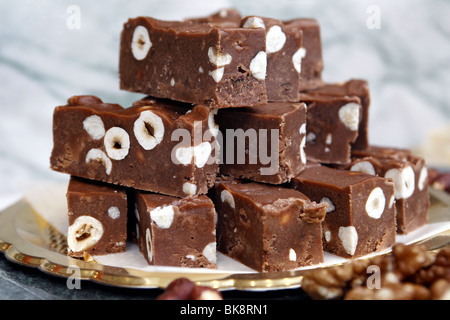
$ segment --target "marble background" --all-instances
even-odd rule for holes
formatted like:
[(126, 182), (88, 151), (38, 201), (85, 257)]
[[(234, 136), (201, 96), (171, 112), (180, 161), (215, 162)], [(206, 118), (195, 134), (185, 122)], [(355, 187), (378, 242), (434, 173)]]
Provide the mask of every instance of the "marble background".
[[(325, 68), (323, 76), (327, 82), (341, 81), (357, 77), (369, 80), (372, 98), (370, 125), (370, 138), (372, 143), (407, 148), (417, 148), (423, 146), (437, 130), (446, 130), (450, 123), (450, 18), (450, 2), (445, 0), (429, 0), (364, 1), (358, 0), (332, 1), (318, 0), (302, 1), (276, 0), (241, 1), (131, 0), (98, 1), (78, 0), (21, 0), (19, 1), (0, 1), (0, 201), (20, 194), (24, 186), (42, 181), (67, 179), (65, 175), (49, 171), (49, 161), (52, 145), (52, 113), (55, 106), (64, 104), (69, 96), (81, 94), (97, 95), (105, 101), (119, 103), (126, 106), (143, 96), (119, 90), (118, 71), (119, 38), (123, 23), (130, 17), (147, 15), (162, 19), (177, 19), (206, 15), (225, 7), (236, 7), (244, 15), (254, 14), (283, 19), (302, 17), (315, 17), (321, 24)], [(450, 162), (450, 132), (442, 138), (437, 150), (446, 153)], [(74, 19), (75, 10), (79, 10), (79, 20)]]

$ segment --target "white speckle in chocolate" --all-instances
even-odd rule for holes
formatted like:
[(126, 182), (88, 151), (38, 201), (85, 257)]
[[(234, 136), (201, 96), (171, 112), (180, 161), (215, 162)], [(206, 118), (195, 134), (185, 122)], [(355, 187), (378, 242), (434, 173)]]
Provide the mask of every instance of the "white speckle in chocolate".
[(143, 26), (140, 25), (135, 28), (132, 39), (131, 45), (132, 53), (135, 59), (137, 60), (141, 60), (145, 59), (152, 45), (147, 29)]
[(172, 224), (174, 217), (174, 209), (172, 205), (168, 205), (170, 206), (164, 206), (158, 207), (150, 211), (150, 215), (151, 219), (155, 222), (158, 227), (164, 229), (170, 228)]
[(120, 216), (120, 211), (117, 206), (113, 206), (108, 209), (108, 216), (112, 219), (118, 219)]
[(112, 163), (111, 161), (105, 153), (105, 152), (99, 149), (94, 148), (90, 150), (89, 150), (86, 156), (86, 163), (88, 163), (92, 160), (101, 162), (105, 168), (106, 174), (110, 175), (112, 168)]
[(83, 127), (91, 137), (92, 139), (97, 140), (101, 139), (105, 134), (105, 130), (103, 122), (100, 117), (96, 115), (94, 115), (87, 117), (83, 122)]
[(386, 199), (383, 191), (380, 187), (376, 187), (376, 188), (372, 190), (366, 202), (365, 208), (366, 212), (370, 217), (375, 219), (379, 219), (383, 213), (385, 208)]
[(339, 118), (344, 125), (349, 129), (353, 131), (357, 130), (359, 125), (360, 109), (360, 105), (356, 103), (348, 103), (341, 107), (338, 113), (339, 117)]
[(128, 154), (130, 146), (130, 141), (128, 133), (123, 129), (119, 127), (111, 127), (106, 133), (104, 139), (104, 145), (107, 153), (110, 158), (116, 160), (121, 160), (125, 158)]
[(250, 71), (252, 74), (252, 76), (258, 80), (264, 80), (266, 76), (267, 62), (267, 56), (266, 52), (262, 51), (260, 51), (252, 60), (250, 64)]
[(269, 53), (273, 53), (277, 52), (282, 49), (286, 41), (286, 36), (282, 30), (280, 26), (276, 25), (270, 28), (267, 32), (266, 37), (266, 51)]
[(306, 54), (306, 49), (304, 48), (299, 48), (294, 54), (292, 57), (292, 62), (295, 70), (299, 73), (301, 73), (301, 71), (302, 59), (305, 58)]
[(234, 210), (235, 207), (235, 202), (232, 194), (227, 190), (222, 190), (221, 195), (221, 201), (224, 202), (228, 203)]
[(402, 169), (392, 169), (388, 170), (385, 174), (385, 178), (391, 179), (394, 181), (395, 199), (402, 199), (408, 198), (414, 193), (415, 185), (415, 177), (414, 172), (411, 166), (408, 166)]
[(358, 241), (358, 235), (355, 227), (353, 226), (350, 226), (346, 227), (340, 227), (339, 229), (338, 236), (347, 254), (352, 255), (354, 255), (357, 247)]

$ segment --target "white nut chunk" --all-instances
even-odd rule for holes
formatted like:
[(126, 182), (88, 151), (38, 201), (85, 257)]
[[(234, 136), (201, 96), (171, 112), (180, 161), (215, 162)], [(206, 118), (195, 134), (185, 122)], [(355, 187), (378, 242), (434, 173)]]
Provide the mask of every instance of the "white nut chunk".
[(104, 145), (107, 153), (110, 158), (116, 160), (121, 160), (125, 158), (128, 154), (130, 146), (130, 141), (128, 133), (123, 129), (119, 127), (111, 127), (106, 133), (104, 139)]
[(257, 17), (248, 17), (244, 24), (243, 25), (244, 28), (249, 28), (253, 29), (257, 28), (261, 28), (265, 29), (265, 25), (263, 20), (261, 18)]
[(386, 200), (383, 190), (379, 187), (375, 187), (371, 192), (366, 202), (365, 209), (368, 216), (375, 219), (379, 219), (383, 213), (385, 208)]
[(250, 64), (250, 71), (253, 77), (257, 79), (258, 80), (264, 80), (266, 76), (267, 62), (267, 56), (266, 52), (262, 51), (261, 51), (257, 53), (257, 54), (252, 60)]
[(230, 207), (234, 209), (235, 207), (235, 202), (232, 194), (227, 190), (223, 190), (221, 193), (221, 201), (224, 202), (228, 203), (230, 206)]
[(292, 61), (294, 68), (299, 74), (301, 73), (302, 59), (305, 58), (306, 54), (306, 49), (304, 48), (300, 48), (293, 54), (292, 59)]
[(149, 228), (147, 228), (146, 231), (146, 242), (147, 256), (149, 261), (152, 262), (153, 258), (153, 248), (151, 232)]
[(427, 167), (423, 167), (421, 170), (419, 177), (418, 183), (418, 187), (419, 191), (422, 191), (427, 183), (428, 173)]
[(205, 258), (211, 263), (215, 264), (217, 260), (216, 255), (216, 242), (212, 242), (208, 244), (207, 244), (203, 250), (202, 253)]
[(331, 200), (327, 197), (323, 197), (320, 201), (320, 203), (326, 203), (327, 205), (326, 213), (333, 212), (335, 210), (335, 206)]
[(351, 166), (350, 172), (351, 171), (358, 172), (360, 172), (372, 175), (376, 175), (375, 169), (373, 165), (368, 161), (360, 161)]
[(394, 183), (395, 197), (397, 199), (405, 199), (410, 197), (414, 193), (415, 185), (415, 175), (412, 166), (407, 166), (402, 169), (392, 169), (388, 170), (385, 174), (385, 178), (392, 179)]
[(151, 219), (155, 222), (158, 227), (164, 229), (170, 228), (172, 224), (174, 217), (174, 207), (171, 205), (167, 206), (164, 206), (158, 207), (150, 211), (150, 215)]
[(132, 39), (131, 46), (132, 53), (135, 59), (140, 61), (141, 60), (145, 59), (152, 45), (148, 31), (144, 26), (139, 25), (135, 28)]
[(295, 261), (297, 260), (297, 256), (295, 250), (291, 248), (290, 247), (289, 254), (289, 260), (291, 261)]
[(185, 165), (191, 164), (193, 159), (195, 165), (199, 168), (203, 168), (207, 162), (210, 156), (212, 149), (212, 145), (208, 142), (204, 142), (194, 147), (179, 147), (175, 152), (175, 157), (178, 163)]
[(346, 253), (352, 256), (354, 255), (357, 247), (358, 241), (358, 235), (355, 227), (353, 226), (344, 227), (340, 226), (338, 233), (338, 236)]
[(83, 122), (83, 127), (91, 137), (92, 139), (97, 140), (101, 139), (105, 134), (105, 130), (104, 125), (102, 120), (99, 116), (95, 115), (94, 115), (87, 117)]
[(306, 164), (307, 160), (306, 153), (304, 149), (305, 149), (306, 141), (307, 140), (306, 136), (302, 138), (299, 149), (300, 149), (300, 159), (303, 164)]
[(86, 156), (86, 163), (88, 163), (91, 161), (97, 161), (102, 163), (105, 168), (106, 174), (110, 175), (112, 168), (112, 163), (111, 161), (105, 153), (105, 152), (99, 149), (94, 148), (89, 150)]
[(208, 128), (212, 136), (216, 137), (219, 131), (219, 127), (216, 123), (215, 120), (215, 116), (216, 116), (218, 112), (218, 108), (214, 108), (209, 112), (208, 119)]
[(266, 36), (266, 52), (269, 53), (274, 53), (282, 49), (286, 41), (286, 36), (282, 30), (280, 26), (276, 25), (274, 26), (273, 26), (267, 31)]
[(102, 223), (96, 219), (90, 216), (80, 216), (68, 227), (68, 231), (67, 242), (69, 250), (73, 252), (81, 252), (89, 249), (93, 247), (102, 238), (104, 231)]
[(183, 193), (184, 193), (188, 196), (192, 196), (196, 194), (197, 190), (197, 186), (195, 184), (187, 182), (186, 181), (183, 185), (182, 190), (183, 188)]
[(107, 212), (109, 217), (114, 220), (119, 218), (120, 216), (120, 211), (118, 207), (114, 206), (113, 206), (109, 208)]
[(230, 64), (232, 60), (232, 56), (230, 54), (219, 52), (216, 47), (211, 47), (208, 49), (208, 53), (209, 61), (213, 64), (217, 66), (217, 69), (214, 70), (209, 72), (209, 73), (217, 83), (222, 79), (224, 72), (224, 66)]
[(360, 105), (356, 103), (349, 103), (341, 107), (338, 113), (339, 114), (339, 118), (344, 125), (349, 129), (353, 131), (357, 130), (359, 125), (360, 111)]
[(162, 119), (150, 110), (145, 111), (141, 112), (139, 118), (135, 121), (133, 129), (135, 137), (141, 146), (146, 150), (150, 150), (156, 147), (163, 140), (165, 128)]

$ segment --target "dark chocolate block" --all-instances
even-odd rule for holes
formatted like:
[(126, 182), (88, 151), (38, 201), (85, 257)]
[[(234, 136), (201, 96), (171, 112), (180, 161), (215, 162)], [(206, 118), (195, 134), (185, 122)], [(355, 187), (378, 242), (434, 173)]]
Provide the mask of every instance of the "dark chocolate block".
[(68, 186), (67, 194), (68, 216), (69, 223), (67, 239), (68, 245), (68, 255), (75, 257), (83, 257), (85, 253), (92, 255), (103, 255), (112, 253), (123, 252), (126, 250), (127, 231), (127, 212), (128, 208), (127, 197), (127, 192), (125, 188), (115, 186), (107, 184), (71, 177)]
[(368, 126), (369, 118), (370, 96), (369, 86), (366, 80), (358, 79), (353, 79), (342, 83), (327, 84), (312, 90), (306, 92), (310, 95), (315, 95), (346, 96), (355, 96), (359, 98), (361, 102), (361, 109), (362, 115), (358, 130), (358, 135), (355, 141), (352, 145), (352, 150), (363, 150), (369, 147)]
[(248, 28), (264, 28), (266, 33), (267, 73), (265, 81), (266, 83), (267, 97), (269, 101), (285, 101), (297, 102), (299, 99), (300, 83), (301, 79), (300, 75), (302, 66), (302, 60), (305, 50), (302, 46), (302, 31), (297, 25), (293, 23), (285, 25), (282, 21), (270, 18), (255, 16), (248, 16), (242, 19), (241, 27)]
[(307, 113), (306, 140), (305, 151), (308, 161), (327, 164), (345, 164), (351, 162), (351, 154), (352, 146), (358, 135), (358, 129), (361, 118), (361, 106), (359, 97), (300, 94), (302, 95), (300, 101), (306, 103), (307, 107)]
[(261, 272), (290, 270), (303, 266), (317, 264), (323, 262), (322, 237), (321, 223), (325, 215), (326, 205), (313, 203), (303, 194), (295, 190), (271, 185), (251, 182), (247, 183), (230, 180), (219, 180), (211, 191), (210, 196), (214, 202), (218, 217), (217, 222), (217, 247), (219, 251), (244, 264), (249, 267)]
[(185, 104), (167, 100), (145, 99), (135, 102), (133, 106), (125, 109), (118, 105), (102, 103), (100, 99), (90, 96), (78, 96), (69, 99), (68, 105), (56, 107), (54, 111), (53, 126), (54, 146), (50, 161), (53, 170), (76, 176), (179, 197), (194, 196), (207, 193), (208, 188), (213, 185), (218, 169), (218, 144), (215, 139), (218, 129), (214, 121), (214, 110), (198, 105), (189, 110)]
[(304, 168), (306, 161), (306, 156), (304, 151), (306, 126), (306, 106), (302, 103), (289, 103), (273, 102), (263, 106), (223, 109), (219, 110), (216, 119), (220, 129), (223, 142), (221, 150), (220, 173), (237, 178), (244, 178), (255, 181), (276, 184), (287, 182)]
[(267, 62), (265, 42), (265, 33), (263, 29), (251, 29), (235, 27), (220, 23), (213, 23), (215, 19), (211, 19), (211, 23), (202, 23), (193, 21), (163, 21), (147, 17), (130, 18), (122, 30), (119, 67), (121, 89), (147, 94), (155, 97), (164, 98), (197, 104), (204, 104), (215, 108), (259, 105), (267, 102), (265, 79)]
[(203, 195), (197, 197), (181, 199), (169, 196), (137, 191), (136, 196), (136, 207), (138, 220), (139, 240), (139, 248), (145, 258), (150, 265), (158, 265), (184, 267), (199, 267), (216, 268), (215, 212), (213, 203), (207, 196)]
[(352, 163), (346, 168), (353, 171), (361, 171), (370, 174), (392, 179), (395, 186), (395, 204), (397, 220), (397, 233), (402, 234), (406, 234), (426, 224), (428, 220), (428, 210), (430, 205), (430, 201), (428, 191), (428, 172), (426, 162), (422, 157), (414, 155), (409, 150), (389, 147), (370, 146), (369, 149), (353, 151)]
[(291, 186), (305, 194), (313, 201), (327, 203), (327, 213), (323, 225), (323, 238), (324, 250), (345, 258), (355, 258), (388, 248), (395, 244), (396, 236), (396, 223), (394, 201), (394, 185), (390, 180), (358, 172), (345, 171), (314, 164), (309, 166), (291, 181)]
[(284, 21), (284, 26), (293, 27), (302, 31), (303, 35), (303, 49), (301, 53), (301, 64), (300, 91), (303, 91), (315, 88), (323, 85), (322, 77), (321, 74), (324, 66), (322, 54), (322, 47), (320, 29), (320, 25), (316, 19), (306, 18), (300, 18), (287, 21)]

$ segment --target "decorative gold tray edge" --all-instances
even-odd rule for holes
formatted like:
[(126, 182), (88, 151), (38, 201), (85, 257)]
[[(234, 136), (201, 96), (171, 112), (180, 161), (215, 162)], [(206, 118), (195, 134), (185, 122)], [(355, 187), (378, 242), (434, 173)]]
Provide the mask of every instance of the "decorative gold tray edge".
[[(0, 250), (8, 260), (26, 266), (36, 268), (48, 274), (69, 279), (89, 280), (105, 285), (132, 288), (156, 288), (163, 289), (176, 278), (186, 277), (198, 284), (215, 288), (221, 291), (232, 290), (255, 291), (264, 291), (297, 288), (301, 287), (303, 276), (309, 269), (279, 272), (255, 273), (201, 273), (154, 272), (101, 265), (94, 262), (88, 262), (72, 258), (50, 250), (41, 248), (29, 242), (18, 233), (15, 227), (16, 219), (20, 213), (32, 214), (39, 219), (29, 204), (23, 199), (0, 212), (0, 233), (4, 238), (0, 238)], [(443, 233), (447, 246), (450, 238), (449, 230)], [(440, 234), (430, 239), (424, 239), (419, 243), (434, 241)], [(429, 245), (429, 250), (436, 250), (436, 244)], [(50, 252), (53, 258), (45, 257)]]

